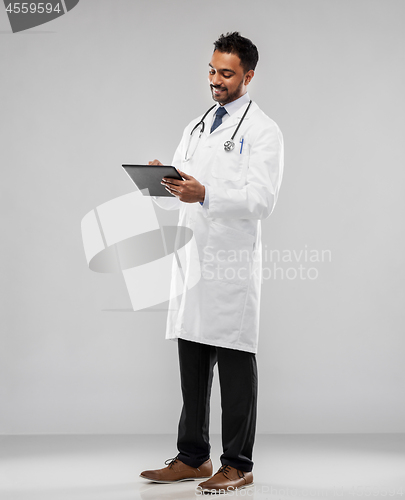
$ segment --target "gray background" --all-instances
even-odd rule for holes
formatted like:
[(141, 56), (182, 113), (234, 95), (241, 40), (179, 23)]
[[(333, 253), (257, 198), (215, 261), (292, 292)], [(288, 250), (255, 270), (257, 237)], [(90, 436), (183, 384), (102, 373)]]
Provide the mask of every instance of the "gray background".
[[(55, 433), (176, 433), (180, 404), (176, 343), (164, 340), (165, 311), (126, 313), (104, 311), (130, 307), (122, 277), (92, 273), (86, 266), (80, 231), (81, 217), (97, 206), (133, 189), (119, 165), (125, 162), (143, 163), (155, 158), (169, 164), (185, 124), (212, 105), (206, 78), (213, 42), (223, 31), (238, 30), (257, 44), (261, 56), (249, 95), (278, 123), (284, 134), (286, 151), (285, 175), (276, 211), (263, 223), (263, 243), (269, 250), (331, 250), (332, 262), (300, 264), (317, 269), (318, 279), (274, 279), (263, 282), (259, 354), (260, 388), (258, 431), (264, 433), (405, 432), (403, 337), (404, 317), (403, 224), (404, 202), (404, 29), (405, 2), (401, 0), (335, 0), (175, 1), (82, 0), (68, 15), (22, 34), (11, 34), (4, 8), (0, 8), (0, 39), (1, 201), (2, 229), (0, 432), (4, 434)], [(219, 395), (216, 381), (213, 395), (212, 432), (220, 431)], [(299, 262), (276, 262), (282, 269), (298, 268)], [(158, 214), (166, 223), (175, 214)]]

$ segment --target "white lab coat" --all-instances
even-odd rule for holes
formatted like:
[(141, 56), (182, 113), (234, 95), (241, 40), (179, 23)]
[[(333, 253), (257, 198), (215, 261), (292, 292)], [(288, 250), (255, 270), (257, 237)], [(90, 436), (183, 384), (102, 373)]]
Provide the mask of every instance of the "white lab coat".
[[(223, 149), (224, 142), (230, 139), (246, 108), (247, 104), (231, 116), (210, 135), (210, 130), (214, 109), (205, 117), (205, 130), (199, 140), (197, 132), (192, 139), (199, 141), (192, 159), (184, 161), (191, 130), (201, 117), (194, 120), (186, 127), (172, 163), (175, 167), (199, 180), (208, 189), (209, 203), (207, 208), (198, 203), (183, 203), (176, 198), (159, 197), (154, 200), (162, 207), (168, 209), (180, 208), (179, 225), (192, 228), (199, 255), (189, 256), (183, 269), (185, 280), (182, 294), (171, 298), (168, 312), (166, 338), (171, 339), (181, 338), (205, 344), (257, 353), (262, 272), (261, 221), (270, 215), (275, 206), (283, 174), (283, 137), (277, 124), (263, 113), (255, 102), (251, 106), (234, 140), (236, 149), (228, 153)], [(191, 275), (197, 258), (200, 265), (201, 278), (197, 285), (189, 289), (186, 283)], [(179, 274), (173, 269), (173, 280), (179, 280)], [(180, 284), (171, 282), (173, 291)], [(243, 136), (242, 153), (240, 140)]]

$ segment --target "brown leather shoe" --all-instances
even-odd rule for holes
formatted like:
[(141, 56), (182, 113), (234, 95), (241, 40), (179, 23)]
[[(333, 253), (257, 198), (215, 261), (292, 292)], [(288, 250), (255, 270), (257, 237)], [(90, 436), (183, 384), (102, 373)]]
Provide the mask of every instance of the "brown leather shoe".
[(224, 493), (228, 491), (241, 489), (253, 486), (253, 476), (252, 472), (244, 472), (228, 465), (222, 465), (217, 473), (208, 480), (199, 484), (197, 488), (201, 491), (209, 493)]
[(140, 474), (140, 477), (159, 483), (173, 483), (182, 481), (206, 479), (210, 478), (213, 472), (212, 463), (210, 459), (203, 463), (200, 467), (196, 468), (191, 467), (176, 458), (166, 460), (167, 467), (162, 469), (145, 471)]

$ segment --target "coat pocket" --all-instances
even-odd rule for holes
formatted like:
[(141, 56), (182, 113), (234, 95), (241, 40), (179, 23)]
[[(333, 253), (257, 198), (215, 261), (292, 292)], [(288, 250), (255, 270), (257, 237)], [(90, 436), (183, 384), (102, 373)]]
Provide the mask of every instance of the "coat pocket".
[(223, 144), (219, 146), (214, 157), (212, 168), (212, 176), (219, 179), (234, 181), (240, 180), (246, 172), (249, 160), (249, 149), (247, 144), (244, 144), (241, 153), (241, 144), (236, 141), (235, 148), (231, 151), (225, 151)]

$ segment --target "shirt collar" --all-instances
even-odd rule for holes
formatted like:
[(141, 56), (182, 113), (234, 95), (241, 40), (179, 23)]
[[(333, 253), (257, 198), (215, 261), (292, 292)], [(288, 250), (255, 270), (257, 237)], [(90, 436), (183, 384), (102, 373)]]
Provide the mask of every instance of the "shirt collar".
[[(247, 92), (239, 98), (231, 102), (226, 104), (223, 106), (227, 112), (229, 116), (231, 116), (239, 110), (242, 106), (250, 101), (250, 98), (248, 92)], [(214, 112), (215, 114), (219, 106), (219, 102)]]

